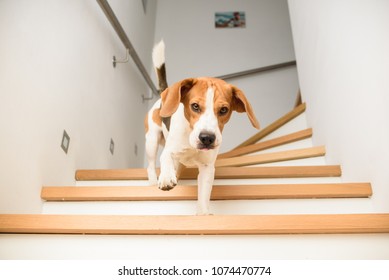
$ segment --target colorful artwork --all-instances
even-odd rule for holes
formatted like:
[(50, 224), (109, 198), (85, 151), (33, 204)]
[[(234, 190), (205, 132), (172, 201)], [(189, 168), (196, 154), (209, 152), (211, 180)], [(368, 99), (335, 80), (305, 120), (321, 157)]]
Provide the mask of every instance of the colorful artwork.
[(215, 15), (215, 27), (218, 28), (244, 28), (246, 25), (246, 21), (245, 12), (216, 12)]

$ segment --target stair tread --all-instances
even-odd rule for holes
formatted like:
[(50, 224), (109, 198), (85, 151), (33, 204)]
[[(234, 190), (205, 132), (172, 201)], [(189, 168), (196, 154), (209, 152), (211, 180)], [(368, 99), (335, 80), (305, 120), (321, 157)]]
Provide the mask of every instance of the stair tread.
[(284, 161), (300, 159), (323, 156), (325, 155), (325, 146), (317, 146), (319, 147), (314, 147), (299, 149), (290, 150), (278, 152), (267, 153), (255, 155), (243, 156), (227, 158), (219, 159), (216, 160), (215, 165), (217, 167), (222, 167), (243, 166), (259, 164), (270, 163)]
[[(211, 200), (275, 199), (319, 198), (358, 198), (369, 197), (373, 194), (370, 183), (335, 183), (333, 184), (279, 184), (245, 185), (217, 185), (213, 186), (212, 195)], [(183, 200), (197, 200), (197, 186), (187, 186), (179, 185), (169, 192), (159, 190), (156, 186), (141, 186), (103, 187), (99, 186), (91, 187), (42, 187), (41, 198), (47, 201), (160, 201)]]
[(278, 137), (268, 140), (254, 144), (249, 145), (239, 148), (237, 148), (231, 151), (224, 153), (218, 155), (218, 159), (234, 157), (240, 156), (252, 153), (257, 152), (276, 147), (294, 142), (302, 140), (307, 138), (312, 137), (312, 130), (313, 129), (309, 128), (304, 130)]
[(306, 108), (306, 104), (304, 103), (303, 103), (292, 110), (286, 114), (257, 133), (236, 147), (235, 148), (235, 149), (247, 146), (248, 145), (254, 144), (263, 138), (279, 128), (290, 121), (304, 112), (305, 112)]
[(8, 214), (0, 215), (0, 233), (70, 234), (159, 234), (182, 235), (215, 234), (221, 235), (232, 234), (317, 234), (340, 233), (389, 233), (389, 214), (311, 214), (289, 215), (242, 215), (178, 216), (174, 215), (160, 216), (87, 215), (56, 215)]
[[(324, 165), (322, 166), (282, 166), (260, 167), (222, 167), (216, 168), (215, 175), (215, 179), (239, 179), (262, 178), (291, 178), (314, 177), (337, 177), (341, 175), (341, 169), (339, 165)], [(80, 181), (109, 180), (147, 180), (147, 172), (145, 168), (134, 168), (130, 169), (107, 169), (85, 170), (76, 170), (76, 180)], [(180, 177), (180, 179), (197, 179), (198, 170), (195, 168), (185, 168)]]

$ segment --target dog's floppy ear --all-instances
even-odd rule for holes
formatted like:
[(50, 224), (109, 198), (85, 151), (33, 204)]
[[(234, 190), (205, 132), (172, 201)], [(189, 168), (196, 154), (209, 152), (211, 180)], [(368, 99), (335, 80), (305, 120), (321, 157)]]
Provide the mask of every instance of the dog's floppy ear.
[(233, 101), (232, 102), (232, 109), (240, 113), (242, 112), (246, 112), (251, 123), (255, 128), (259, 129), (259, 123), (249, 102), (243, 92), (238, 88), (234, 86), (232, 86)]
[(174, 84), (170, 87), (169, 87), (161, 93), (162, 105), (161, 104), (160, 116), (165, 118), (171, 116), (175, 113), (178, 108), (180, 102), (181, 102), (183, 95), (184, 95), (192, 88), (196, 81), (196, 80), (192, 78), (188, 78), (188, 79), (183, 80)]

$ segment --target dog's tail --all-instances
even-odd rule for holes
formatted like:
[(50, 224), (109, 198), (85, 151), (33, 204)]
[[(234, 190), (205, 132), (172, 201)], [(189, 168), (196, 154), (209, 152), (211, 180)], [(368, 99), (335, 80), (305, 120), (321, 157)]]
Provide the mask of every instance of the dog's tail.
[(162, 39), (161, 41), (154, 46), (152, 55), (153, 61), (154, 66), (156, 71), (159, 85), (159, 92), (161, 93), (168, 87), (166, 75), (165, 60), (165, 45)]

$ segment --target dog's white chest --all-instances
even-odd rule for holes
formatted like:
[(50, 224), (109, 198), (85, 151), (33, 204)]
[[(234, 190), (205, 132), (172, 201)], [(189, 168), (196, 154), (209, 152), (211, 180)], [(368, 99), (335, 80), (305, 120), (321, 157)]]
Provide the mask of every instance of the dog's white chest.
[(200, 151), (193, 149), (190, 148), (175, 152), (172, 155), (174, 159), (178, 161), (186, 166), (192, 166), (207, 165), (215, 160), (215, 152), (214, 150), (206, 151)]

